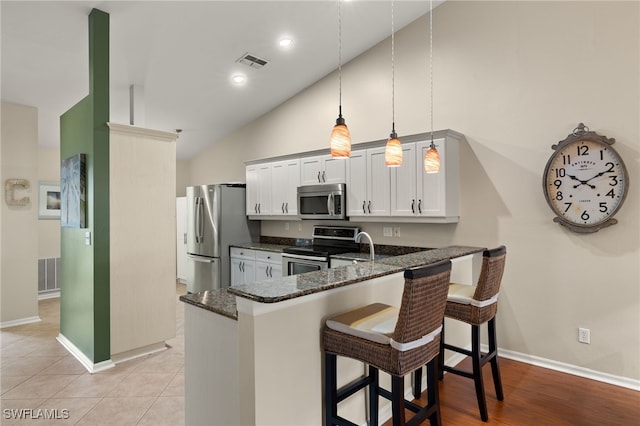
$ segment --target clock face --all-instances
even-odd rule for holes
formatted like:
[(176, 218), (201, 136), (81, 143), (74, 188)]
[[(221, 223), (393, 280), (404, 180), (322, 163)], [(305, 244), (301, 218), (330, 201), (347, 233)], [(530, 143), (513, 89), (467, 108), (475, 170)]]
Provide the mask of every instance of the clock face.
[(548, 203), (557, 216), (557, 221), (570, 227), (582, 228), (582, 232), (591, 232), (587, 229), (597, 230), (614, 215), (622, 204), (626, 195), (628, 182), (626, 168), (620, 156), (608, 143), (590, 140), (578, 140), (559, 144), (547, 164), (544, 175), (544, 192)]

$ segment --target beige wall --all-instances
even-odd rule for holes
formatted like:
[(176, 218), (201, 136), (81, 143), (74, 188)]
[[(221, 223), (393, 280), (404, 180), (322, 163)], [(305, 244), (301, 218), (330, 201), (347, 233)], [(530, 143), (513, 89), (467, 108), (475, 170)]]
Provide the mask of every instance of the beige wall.
[[(448, 1), (434, 11), (434, 128), (450, 128), (465, 134), (468, 141), (461, 149), (461, 221), (450, 225), (401, 224), (401, 238), (382, 238), (380, 224), (363, 224), (378, 243), (427, 246), (458, 244), (493, 246), (506, 243), (509, 253), (500, 301), (499, 342), (502, 348), (636, 380), (640, 379), (640, 218), (638, 190), (640, 138), (639, 35), (639, 2), (472, 2)], [(542, 194), (541, 177), (553, 143), (565, 138), (579, 122), (617, 141), (616, 148), (625, 159), (631, 178), (629, 194), (614, 226), (594, 234), (579, 235), (557, 226)], [(189, 182), (196, 183), (244, 179), (243, 161), (328, 147), (328, 135), (336, 115), (337, 77), (334, 73), (190, 161)], [(389, 39), (343, 67), (343, 111), (355, 143), (386, 138), (391, 126)], [(396, 35), (396, 129), (401, 136), (430, 130), (428, 108), (428, 20), (425, 16)], [(264, 235), (310, 236), (310, 224), (285, 231), (283, 222), (262, 223)], [(591, 328), (591, 345), (577, 343), (577, 327)]]
[[(52, 258), (60, 256), (60, 220), (38, 220), (38, 258)], [(60, 154), (59, 147), (53, 148), (38, 146), (38, 181), (55, 182), (59, 183), (60, 179)]]
[[(38, 242), (37, 222), (38, 194), (37, 154), (38, 132), (38, 113), (36, 108), (2, 102), (1, 108), (1, 172), (3, 192), (1, 214), (1, 259), (0, 286), (1, 302), (0, 322), (4, 327), (14, 322), (38, 320), (37, 289), (37, 264)], [(7, 179), (27, 179), (30, 183), (30, 189), (18, 192), (15, 198), (30, 197), (30, 203), (25, 206), (7, 206), (4, 195), (4, 184)]]

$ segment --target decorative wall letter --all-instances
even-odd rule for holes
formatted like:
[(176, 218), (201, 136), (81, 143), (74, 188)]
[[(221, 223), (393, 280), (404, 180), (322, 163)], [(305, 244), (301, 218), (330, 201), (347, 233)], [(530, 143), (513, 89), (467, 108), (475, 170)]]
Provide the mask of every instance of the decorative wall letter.
[(24, 179), (7, 179), (5, 182), (5, 198), (7, 205), (12, 206), (26, 206), (30, 201), (30, 197), (27, 196), (19, 199), (14, 198), (14, 191), (16, 186), (22, 186), (25, 190), (30, 188), (30, 184), (28, 180)]

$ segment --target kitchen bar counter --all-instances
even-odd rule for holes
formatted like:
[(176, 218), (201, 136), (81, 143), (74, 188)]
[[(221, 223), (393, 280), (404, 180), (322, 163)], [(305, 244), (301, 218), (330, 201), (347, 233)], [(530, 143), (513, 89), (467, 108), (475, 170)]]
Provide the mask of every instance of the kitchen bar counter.
[(484, 248), (465, 246), (450, 246), (442, 248), (435, 249), (397, 256), (392, 256), (371, 262), (363, 262), (353, 265), (285, 277), (253, 283), (244, 284), (227, 288), (229, 293), (261, 303), (275, 303), (360, 282), (403, 271), (408, 268), (424, 265), (481, 252)]
[[(180, 297), (185, 304), (185, 409), (187, 425), (237, 426), (266, 425), (293, 426), (315, 426), (323, 423), (323, 372), (322, 327), (328, 317), (375, 302), (399, 306), (404, 286), (403, 271), (407, 268), (452, 259), (451, 279), (462, 284), (473, 284), (479, 276), (483, 247), (452, 246), (439, 249), (426, 250), (332, 269), (237, 286), (215, 291)], [(342, 403), (341, 409), (359, 424), (366, 424), (366, 398), (364, 392), (358, 392)], [(349, 383), (362, 375), (362, 364), (344, 359), (339, 368), (338, 386)], [(447, 340), (451, 344), (463, 346), (471, 338), (466, 324), (447, 323)], [(390, 417), (390, 403), (381, 399), (379, 409), (381, 422)], [(390, 387), (390, 379), (385, 375), (380, 375), (381, 385)], [(405, 392), (410, 393), (410, 381), (406, 381)], [(282, 401), (287, 401), (287, 409), (282, 411)], [(448, 366), (452, 360), (444, 358)]]
[(237, 320), (237, 316), (236, 299), (235, 295), (229, 293), (226, 288), (222, 289), (218, 289), (197, 293), (184, 295), (180, 297), (180, 300), (188, 304), (196, 306), (227, 317), (232, 319)]

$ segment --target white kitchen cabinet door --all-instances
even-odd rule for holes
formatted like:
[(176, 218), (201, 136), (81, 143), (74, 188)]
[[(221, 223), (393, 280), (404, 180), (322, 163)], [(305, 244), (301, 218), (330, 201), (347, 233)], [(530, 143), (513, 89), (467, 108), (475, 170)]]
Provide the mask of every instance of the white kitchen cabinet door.
[(249, 249), (230, 247), (230, 257), (231, 281), (230, 286), (252, 282), (256, 281), (256, 251)]
[(391, 216), (414, 216), (417, 212), (418, 201), (417, 192), (416, 153), (416, 143), (408, 143), (402, 145), (403, 155), (403, 162), (401, 166), (392, 168), (390, 172), (391, 174)]
[(346, 181), (347, 197), (347, 209), (349, 217), (359, 217), (367, 215), (366, 204), (368, 200), (367, 195), (367, 159), (366, 150), (351, 151), (351, 157), (347, 160), (347, 177)]
[(300, 180), (300, 160), (296, 159), (282, 161), (273, 163), (271, 169), (272, 176), (271, 183), (272, 199), (271, 210), (273, 215), (293, 216), (297, 216), (297, 190)]
[(321, 155), (302, 158), (300, 161), (300, 185), (308, 185), (328, 183), (344, 183), (346, 179), (346, 159), (335, 159), (328, 155)]
[(324, 178), (324, 183), (346, 183), (346, 165), (347, 159), (343, 158), (333, 158), (329, 155), (324, 158), (323, 162)]
[(347, 209), (350, 217), (361, 217), (390, 216), (390, 169), (385, 165), (384, 154), (384, 147), (364, 150), (352, 151), (347, 166)]
[(416, 154), (417, 186), (416, 191), (418, 200), (417, 215), (424, 217), (449, 218), (455, 221), (459, 214), (458, 205), (459, 178), (458, 165), (458, 144), (456, 139), (438, 139), (434, 141), (440, 157), (440, 171), (436, 173), (426, 173), (423, 169), (423, 158), (430, 145), (430, 141), (418, 142), (416, 146)]
[(272, 172), (271, 167), (271, 163), (265, 163), (248, 166), (246, 168), (246, 197), (247, 201), (246, 208), (246, 213), (250, 216), (269, 215), (272, 213), (271, 186), (271, 178)]
[(385, 165), (385, 147), (381, 148), (367, 149), (367, 180), (368, 190), (367, 213), (372, 216), (390, 216), (390, 168)]
[(176, 265), (177, 278), (181, 283), (186, 283), (187, 256), (186, 233), (186, 197), (176, 197)]

